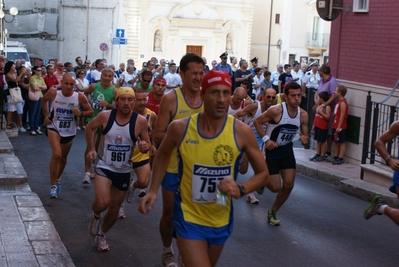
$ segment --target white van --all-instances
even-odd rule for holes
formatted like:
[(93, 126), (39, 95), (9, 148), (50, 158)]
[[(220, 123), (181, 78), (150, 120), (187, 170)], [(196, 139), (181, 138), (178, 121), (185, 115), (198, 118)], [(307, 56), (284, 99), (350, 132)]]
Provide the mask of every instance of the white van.
[(5, 50), (7, 60), (16, 62), (15, 61), (23, 59), (26, 61), (25, 66), (30, 68), (31, 66), (30, 58), (25, 44), (22, 43), (17, 41), (7, 41), (6, 52)]

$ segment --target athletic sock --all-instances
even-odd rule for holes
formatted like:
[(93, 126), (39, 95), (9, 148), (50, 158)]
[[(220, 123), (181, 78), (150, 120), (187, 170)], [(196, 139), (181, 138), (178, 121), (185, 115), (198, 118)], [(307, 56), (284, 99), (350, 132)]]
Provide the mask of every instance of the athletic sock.
[(164, 254), (169, 253), (173, 253), (173, 249), (171, 245), (170, 247), (163, 247), (163, 253), (166, 253)]
[(377, 213), (384, 214), (384, 212), (385, 208), (389, 205), (380, 205), (380, 206), (377, 211), (379, 212)]
[(90, 170), (89, 172), (85, 172), (86, 175), (90, 175)]

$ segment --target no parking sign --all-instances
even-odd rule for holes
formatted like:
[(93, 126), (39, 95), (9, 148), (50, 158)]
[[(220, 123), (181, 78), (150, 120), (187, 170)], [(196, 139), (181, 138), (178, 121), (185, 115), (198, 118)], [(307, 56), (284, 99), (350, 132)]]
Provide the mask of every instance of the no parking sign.
[(104, 52), (108, 50), (108, 45), (105, 43), (101, 43), (99, 47), (102, 52)]

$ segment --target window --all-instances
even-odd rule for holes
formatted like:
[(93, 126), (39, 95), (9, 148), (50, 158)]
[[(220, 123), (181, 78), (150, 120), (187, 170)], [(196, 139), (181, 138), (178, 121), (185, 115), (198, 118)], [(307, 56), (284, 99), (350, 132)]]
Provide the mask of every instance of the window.
[(280, 24), (280, 14), (275, 14), (275, 22), (276, 24)]
[(369, 0), (354, 0), (353, 5), (353, 12), (369, 12)]
[(320, 17), (314, 17), (313, 20), (312, 37), (313, 42), (314, 41), (316, 41), (320, 38), (318, 38), (319, 32), (319, 21)]

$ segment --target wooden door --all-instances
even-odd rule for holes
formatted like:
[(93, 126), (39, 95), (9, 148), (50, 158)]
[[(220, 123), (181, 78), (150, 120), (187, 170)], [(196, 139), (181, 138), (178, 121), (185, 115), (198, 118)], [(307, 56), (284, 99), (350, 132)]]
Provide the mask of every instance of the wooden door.
[(202, 57), (202, 46), (195, 46), (187, 45), (186, 49), (186, 53), (193, 53), (201, 57)]

